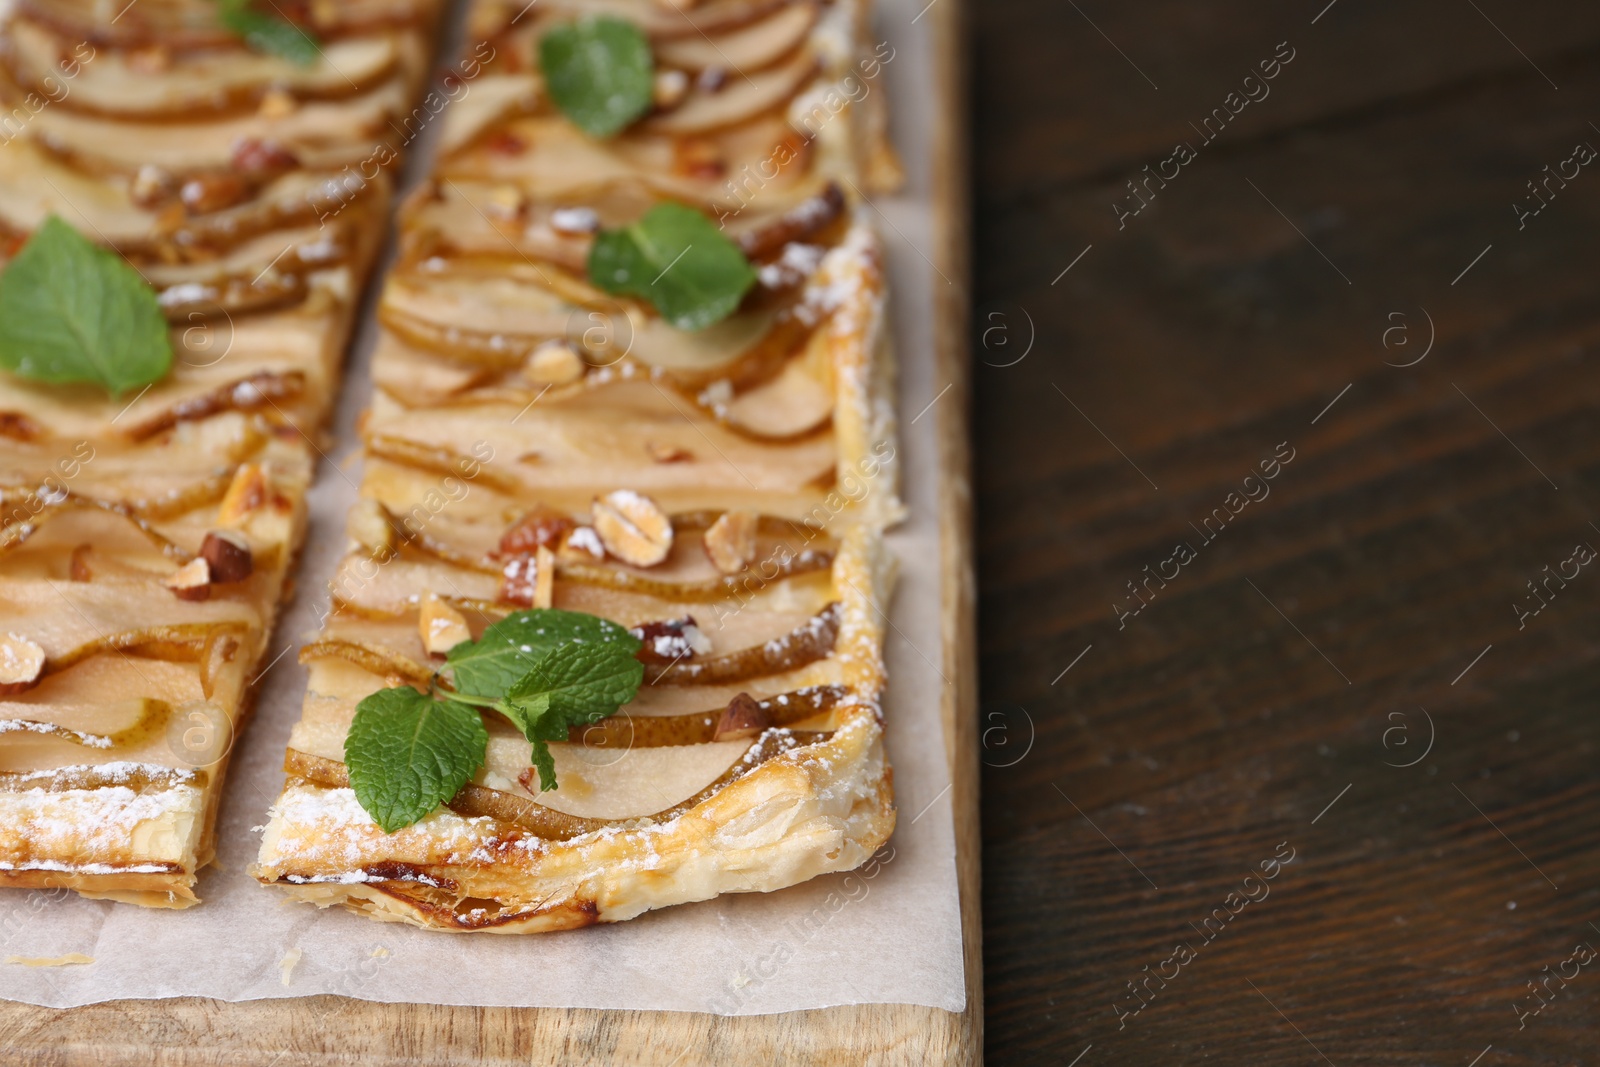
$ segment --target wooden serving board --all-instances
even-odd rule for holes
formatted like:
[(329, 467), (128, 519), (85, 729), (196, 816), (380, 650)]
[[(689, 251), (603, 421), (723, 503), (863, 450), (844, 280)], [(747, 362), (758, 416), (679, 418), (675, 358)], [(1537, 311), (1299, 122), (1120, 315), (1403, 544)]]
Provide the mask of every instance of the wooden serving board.
[(982, 987), (978, 797), (976, 644), (968, 412), (968, 215), (964, 14), (960, 0), (936, 0), (918, 20), (930, 23), (938, 99), (932, 113), (940, 116), (931, 168), (937, 271), (955, 283), (939, 287), (935, 297), (937, 379), (953, 384), (938, 407), (942, 562), (946, 579), (942, 608), (943, 673), (954, 682), (943, 690), (942, 718), (951, 770), (968, 1003), (961, 1013), (910, 1005), (859, 1005), (758, 1016), (728, 1017), (697, 1013), (577, 1009), (531, 1009), (380, 1003), (330, 996), (231, 1003), (200, 998), (115, 1001), (62, 1010), (0, 1000), (0, 1063), (44, 1067), (180, 1067), (343, 1065), (575, 1065), (689, 1067), (696, 1064), (977, 1065), (982, 1059)]

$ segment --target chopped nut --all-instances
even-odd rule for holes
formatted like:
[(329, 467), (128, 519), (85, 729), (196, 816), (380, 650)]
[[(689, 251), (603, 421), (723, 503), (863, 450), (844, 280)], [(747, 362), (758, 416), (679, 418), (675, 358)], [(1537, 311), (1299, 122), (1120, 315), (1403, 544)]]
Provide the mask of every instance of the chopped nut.
[(163, 168), (152, 164), (145, 164), (138, 169), (130, 185), (129, 194), (133, 203), (144, 208), (152, 208), (171, 198), (177, 191), (177, 183), (172, 174)]
[(89, 561), (92, 546), (86, 543), (75, 546), (71, 554), (70, 561), (70, 579), (75, 582), (90, 582), (93, 576)]
[(225, 526), (237, 526), (247, 518), (249, 514), (267, 503), (271, 496), (271, 490), (266, 469), (261, 464), (245, 463), (238, 468), (219, 506), (219, 522)]
[(692, 453), (678, 446), (650, 441), (646, 443), (646, 449), (655, 462), (664, 464), (688, 461), (693, 458)]
[(209, 597), (211, 578), (209, 565), (204, 557), (197, 557), (167, 577), (164, 584), (180, 599), (195, 601), (205, 600)]
[(578, 353), (564, 341), (548, 341), (539, 345), (528, 357), (522, 369), (523, 376), (532, 383), (540, 385), (565, 384), (579, 379), (584, 374), (584, 364)]
[(186, 211), (191, 215), (201, 215), (217, 212), (244, 202), (250, 195), (249, 183), (241, 176), (233, 173), (207, 175), (193, 178), (183, 183), (180, 193), (180, 199)]
[(559, 544), (565, 535), (575, 527), (575, 521), (556, 510), (538, 504), (522, 515), (506, 531), (499, 542), (498, 551), (501, 556), (526, 555), (535, 552), (537, 548)]
[(736, 574), (746, 569), (755, 558), (757, 547), (756, 537), (759, 517), (755, 512), (746, 510), (730, 510), (719, 517), (704, 534), (703, 544), (706, 554), (716, 568), (724, 574)]
[(593, 527), (588, 525), (579, 525), (562, 538), (557, 554), (563, 559), (581, 562), (603, 561), (605, 557), (605, 549)]
[(382, 504), (369, 498), (362, 498), (352, 509), (347, 519), (347, 534), (374, 558), (386, 559), (396, 550), (398, 538), (390, 515)]
[(42, 646), (24, 636), (14, 633), (0, 634), (0, 696), (14, 696), (33, 688), (40, 682), (46, 660), (46, 655)]
[(503, 569), (498, 599), (504, 602), (539, 608), (548, 608), (552, 605), (555, 556), (550, 549), (542, 545), (530, 553), (521, 553), (508, 559)]
[(674, 172), (687, 177), (709, 180), (720, 178), (726, 173), (727, 167), (720, 147), (713, 142), (702, 138), (686, 137), (678, 140), (674, 147)]
[(163, 73), (170, 69), (172, 62), (171, 51), (162, 45), (152, 45), (131, 50), (127, 55), (126, 63), (129, 69), (136, 73), (146, 75), (155, 75)]
[(486, 150), (493, 154), (511, 156), (519, 155), (526, 151), (528, 144), (524, 139), (509, 131), (502, 130), (491, 134), (484, 143)]
[(703, 92), (715, 94), (720, 91), (726, 85), (728, 78), (726, 69), (719, 67), (705, 67), (696, 78), (696, 88)]
[(429, 592), (422, 597), (418, 620), (419, 634), (424, 647), (430, 655), (443, 655), (462, 642), (471, 640), (471, 634), (463, 615), (447, 602), (433, 593)]
[(268, 175), (293, 169), (299, 164), (295, 155), (276, 141), (253, 138), (242, 138), (234, 144), (231, 159), (231, 169), (244, 174)]
[(211, 580), (220, 583), (236, 582), (248, 578), (253, 572), (253, 556), (249, 541), (243, 535), (231, 530), (214, 530), (207, 532), (201, 546), (200, 555), (208, 565)]
[(687, 95), (690, 83), (687, 74), (680, 70), (657, 70), (653, 80), (653, 99), (657, 108), (666, 110), (677, 106)]
[(768, 728), (770, 721), (766, 713), (750, 694), (742, 692), (735, 696), (723, 710), (718, 720), (714, 735), (714, 741), (743, 740), (754, 738)]
[(641, 567), (653, 566), (666, 558), (672, 547), (674, 534), (670, 519), (654, 500), (630, 490), (617, 490), (593, 502), (592, 509), (594, 527), (606, 549), (611, 555), (627, 563)]
[(294, 113), (298, 108), (298, 103), (292, 94), (282, 88), (273, 88), (264, 94), (257, 111), (260, 117), (271, 120), (286, 118)]
[(520, 217), (527, 202), (521, 190), (514, 185), (504, 184), (494, 187), (490, 192), (484, 208), (490, 215), (507, 220), (513, 220)]
[(554, 552), (542, 545), (536, 549), (535, 555), (536, 573), (533, 606), (537, 608), (549, 608), (553, 606), (553, 584), (556, 567)]
[(699, 628), (693, 616), (686, 615), (680, 618), (651, 621), (632, 628), (628, 631), (643, 644), (637, 658), (645, 662), (672, 663), (712, 651), (711, 641)]
[(586, 235), (598, 231), (600, 223), (599, 216), (591, 207), (578, 207), (558, 208), (552, 211), (549, 217), (549, 225), (554, 231), (567, 235)]

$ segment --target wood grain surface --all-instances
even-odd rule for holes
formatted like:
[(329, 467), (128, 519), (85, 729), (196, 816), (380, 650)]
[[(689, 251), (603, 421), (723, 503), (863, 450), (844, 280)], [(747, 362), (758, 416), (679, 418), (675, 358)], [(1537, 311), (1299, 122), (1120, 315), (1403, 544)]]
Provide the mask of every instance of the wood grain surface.
[[(986, 1049), (991, 1064), (1413, 1064), (1471, 1067), (1600, 1063), (1600, 965), (1579, 963), (1578, 944), (1600, 945), (1600, 567), (1576, 563), (1576, 545), (1600, 546), (1600, 295), (1600, 166), (1576, 164), (1532, 194), (1583, 142), (1600, 149), (1600, 7), (1558, 2), (1297, 0), (1293, 4), (998, 0), (975, 7), (975, 415), (981, 636)], [(1182, 141), (1194, 156), (1133, 194)], [(1294, 53), (1267, 83), (1258, 67), (1280, 50)], [(1212, 140), (1196, 130), (1215, 107), (1227, 109)]]
[(959, 1013), (906, 1005), (866, 1005), (762, 1016), (726, 1017), (695, 1013), (483, 1008), (375, 1003), (333, 996), (232, 1003), (195, 998), (114, 1002), (61, 1011), (0, 1000), (0, 1065), (36, 1067), (413, 1067), (440, 1065), (648, 1067), (749, 1064), (914, 1067), (937, 1064), (967, 1067), (981, 1063), (983, 1016), (979, 863), (976, 593), (973, 563), (968, 334), (968, 176), (965, 166), (968, 45), (961, 0), (943, 0), (925, 12), (940, 72), (939, 109), (947, 118), (934, 136), (935, 257), (943, 274), (960, 282), (935, 290), (938, 379), (952, 383), (937, 416), (940, 428), (942, 556), (949, 582), (942, 602), (943, 672), (955, 683), (945, 689), (940, 715), (950, 752), (967, 988), (967, 1009)]

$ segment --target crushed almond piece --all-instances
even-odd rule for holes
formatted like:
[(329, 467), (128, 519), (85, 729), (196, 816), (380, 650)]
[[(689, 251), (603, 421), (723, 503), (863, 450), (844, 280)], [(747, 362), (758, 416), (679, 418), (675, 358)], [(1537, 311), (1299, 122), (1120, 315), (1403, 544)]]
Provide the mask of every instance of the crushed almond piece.
[(688, 76), (684, 71), (669, 69), (656, 71), (653, 81), (653, 100), (656, 107), (663, 110), (671, 109), (681, 103), (688, 93), (690, 82)]
[(710, 653), (713, 647), (711, 641), (698, 626), (692, 614), (678, 618), (650, 621), (631, 628), (629, 632), (643, 644), (637, 657), (644, 662), (668, 664)]
[(196, 557), (166, 578), (164, 584), (180, 599), (192, 601), (200, 601), (208, 598), (211, 591), (211, 577), (209, 563), (202, 557)]
[(553, 585), (556, 568), (555, 556), (552, 550), (542, 545), (536, 549), (535, 556), (536, 573), (533, 600), (533, 608), (549, 608), (553, 606)]
[(583, 562), (603, 561), (605, 557), (605, 549), (593, 526), (581, 525), (576, 527), (562, 539), (558, 549), (559, 556), (564, 559)]
[(298, 158), (290, 151), (276, 141), (256, 138), (242, 138), (234, 145), (231, 157), (231, 166), (237, 172), (254, 175), (268, 175), (293, 169), (298, 165)]
[(129, 186), (129, 195), (133, 203), (144, 208), (152, 208), (166, 201), (176, 193), (178, 187), (174, 176), (164, 168), (151, 164), (145, 164), (139, 168)]
[(702, 138), (684, 137), (674, 143), (674, 171), (683, 176), (701, 179), (718, 179), (727, 172), (727, 165), (720, 147), (713, 142)]
[(703, 544), (706, 554), (716, 568), (724, 574), (735, 574), (743, 571), (754, 561), (757, 545), (756, 537), (759, 520), (757, 513), (747, 510), (730, 510), (719, 517), (704, 534)]
[(45, 650), (37, 643), (17, 633), (0, 634), (0, 696), (14, 696), (33, 688), (40, 682), (46, 660)]
[(753, 739), (769, 727), (771, 721), (766, 713), (749, 693), (741, 692), (735, 696), (723, 710), (715, 728), (714, 741), (721, 741)]
[(543, 505), (536, 505), (518, 518), (501, 537), (497, 551), (501, 556), (524, 555), (532, 553), (538, 548), (558, 544), (577, 525), (571, 518), (556, 510)]
[(548, 220), (551, 228), (557, 232), (566, 235), (587, 235), (598, 231), (600, 224), (598, 213), (592, 208), (581, 206), (575, 207), (558, 208), (552, 211)]
[(272, 88), (264, 94), (258, 108), (259, 117), (271, 120), (286, 118), (298, 111), (298, 103), (292, 94), (282, 88)]
[(272, 495), (266, 468), (258, 463), (247, 463), (241, 465), (235, 473), (219, 507), (219, 522), (224, 526), (236, 526), (242, 523), (251, 513), (266, 504)]
[(522, 369), (523, 376), (529, 381), (537, 385), (556, 385), (570, 383), (583, 376), (584, 364), (577, 351), (564, 341), (548, 341), (539, 345), (528, 357)]
[(243, 535), (231, 530), (213, 530), (207, 532), (202, 543), (200, 555), (209, 566), (210, 581), (221, 583), (243, 581), (253, 573), (253, 553), (249, 542)]
[(485, 211), (492, 216), (508, 221), (518, 219), (522, 214), (526, 205), (526, 199), (522, 191), (515, 186), (507, 184), (503, 184), (494, 187), (490, 192), (485, 204)]
[(179, 193), (183, 208), (191, 215), (201, 215), (215, 213), (242, 203), (250, 196), (249, 183), (241, 176), (232, 172), (194, 177), (184, 182)]
[(593, 502), (592, 509), (594, 528), (607, 552), (618, 559), (635, 566), (648, 567), (662, 562), (670, 552), (674, 539), (674, 532), (670, 519), (654, 500), (631, 490), (616, 490)]
[(531, 607), (550, 607), (553, 588), (554, 554), (546, 547), (540, 546), (534, 552), (517, 554), (508, 558), (502, 570), (502, 579), (498, 595), (499, 601)]
[(462, 642), (471, 640), (471, 634), (464, 616), (447, 602), (432, 592), (428, 592), (422, 598), (418, 621), (419, 633), (423, 646), (429, 654), (442, 656)]
[(689, 461), (693, 459), (692, 453), (685, 449), (678, 446), (650, 441), (646, 443), (646, 449), (655, 462), (665, 464)]
[(152, 45), (130, 51), (126, 59), (127, 67), (134, 72), (147, 75), (157, 75), (165, 72), (171, 68), (172, 58), (170, 50), (161, 45)]

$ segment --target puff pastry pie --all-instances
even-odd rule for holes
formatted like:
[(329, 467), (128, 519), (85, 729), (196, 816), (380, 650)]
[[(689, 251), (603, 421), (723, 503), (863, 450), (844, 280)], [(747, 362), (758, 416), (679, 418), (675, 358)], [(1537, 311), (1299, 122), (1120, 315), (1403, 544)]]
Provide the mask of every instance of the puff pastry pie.
[(229, 749), (244, 720), (304, 527), (304, 501), (358, 295), (383, 234), (392, 167), (368, 164), (399, 153), (394, 124), (404, 120), (427, 72), (435, 0), (363, 0), (315, 7), (319, 57), (307, 64), (256, 51), (220, 27), (212, 0), (145, 0), (125, 6), (78, 0), (0, 2), (0, 265), (10, 261), (51, 214), (125, 257), (157, 292), (175, 349), (171, 373), (132, 397), (113, 398), (89, 385), (46, 385), (0, 374), (0, 717), (0, 886), (69, 886), (83, 894), (171, 908), (194, 904), (196, 871), (213, 857), (212, 828)]
[[(478, 1), (470, 8), (468, 46), (485, 68), (450, 113), (436, 170), (402, 210), (401, 255), (381, 298), (374, 399), (364, 424), (365, 478), (324, 628), (301, 652), (311, 683), (286, 759), (287, 785), (270, 813), (255, 875), (301, 900), (439, 930), (529, 933), (627, 919), (650, 909), (736, 892), (772, 890), (863, 863), (891, 833), (896, 815), (882, 741), (882, 629), (893, 569), (880, 533), (899, 517), (881, 251), (861, 196), (897, 178), (872, 91), (884, 58), (865, 45), (863, 5), (802, 0), (712, 0), (697, 4)], [(528, 607), (587, 612), (629, 627), (643, 641), (644, 683), (621, 711), (550, 744), (560, 786), (546, 791), (530, 766), (530, 742), (508, 723), (485, 715), (489, 738), (482, 769), (439, 810), (386, 834), (351, 790), (344, 745), (359, 701), (387, 687), (431, 684), (451, 643)], [(633, 224), (663, 203), (690, 204), (738, 244), (759, 278), (733, 314), (702, 330), (676, 329), (647, 301), (603, 292), (584, 271), (598, 233)], [(543, 36), (596, 12), (628, 20), (646, 36), (655, 61), (655, 107), (614, 137), (589, 137), (552, 104), (548, 74), (535, 68)]]

